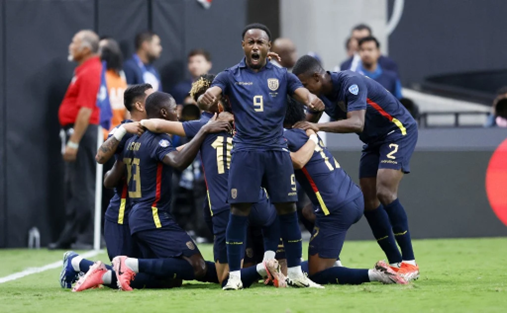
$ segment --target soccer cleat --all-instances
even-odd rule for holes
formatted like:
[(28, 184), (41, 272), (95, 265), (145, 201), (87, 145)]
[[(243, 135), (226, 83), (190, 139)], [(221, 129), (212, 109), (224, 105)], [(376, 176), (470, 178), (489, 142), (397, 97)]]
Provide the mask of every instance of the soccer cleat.
[(222, 289), (225, 290), (238, 290), (243, 289), (243, 284), (240, 278), (235, 276), (233, 277), (229, 276), (227, 283)]
[(136, 274), (136, 273), (129, 268), (125, 263), (127, 256), (118, 256), (112, 259), (113, 268), (116, 274), (118, 287), (121, 290), (126, 291), (130, 291), (134, 290), (130, 287), (131, 280), (132, 281)]
[(386, 262), (382, 261), (378, 261), (375, 265), (373, 271), (376, 271), (381, 282), (385, 284), (408, 284), (408, 281), (403, 278), (403, 277), (393, 270), (391, 266), (389, 266)]
[(419, 278), (419, 268), (417, 265), (413, 265), (405, 262), (402, 262), (399, 269), (397, 273), (401, 276), (407, 281), (410, 281), (415, 280)]
[(266, 285), (269, 281), (273, 282), (273, 285), (278, 288), (285, 288), (287, 287), (286, 278), (281, 271), (280, 266), (277, 260), (275, 259), (269, 259), (271, 260), (264, 261), (263, 264), (266, 270), (267, 276), (268, 274), (268, 278), (265, 282)]
[(286, 281), (287, 285), (298, 288), (315, 288), (324, 289), (324, 286), (321, 285), (316, 283), (309, 279), (306, 273), (305, 273), (297, 277), (292, 278), (287, 276)]
[(78, 256), (78, 254), (73, 251), (68, 251), (64, 253), (63, 257), (63, 261), (62, 268), (60, 276), (60, 283), (62, 288), (72, 288), (72, 284), (78, 280), (78, 278), (79, 272), (75, 271), (73, 267), (71, 262), (74, 257)]
[(104, 264), (100, 261), (98, 261), (93, 264), (85, 275), (80, 278), (72, 290), (74, 292), (78, 292), (93, 288), (99, 288), (103, 283), (103, 276), (108, 270)]

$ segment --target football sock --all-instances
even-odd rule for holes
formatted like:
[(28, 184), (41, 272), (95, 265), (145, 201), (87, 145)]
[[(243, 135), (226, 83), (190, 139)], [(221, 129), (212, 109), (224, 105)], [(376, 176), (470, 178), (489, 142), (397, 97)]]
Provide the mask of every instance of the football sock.
[(301, 268), (303, 272), (308, 273), (309, 273), (309, 268), (308, 261), (305, 261), (301, 262)]
[[(408, 220), (406, 212), (401, 204), (397, 198), (396, 200), (389, 204), (385, 208), (390, 220), (396, 241), (400, 247), (402, 255), (403, 260), (413, 260), (415, 259), (412, 247), (411, 238), (408, 226)], [(391, 260), (388, 261), (391, 263)]]
[[(178, 278), (186, 280), (193, 280), (195, 277), (193, 268), (189, 262), (183, 259), (177, 258), (169, 258), (165, 259), (133, 259), (138, 261), (138, 266), (139, 272), (141, 272), (161, 277), (173, 278)], [(126, 261), (127, 266), (135, 272), (135, 269), (130, 267), (129, 263), (127, 263), (128, 258)]]
[(341, 259), (338, 259), (333, 266), (336, 267), (342, 267), (343, 266), (341, 261), (339, 260)]
[[(153, 289), (168, 288), (172, 288), (174, 284), (173, 283), (173, 279), (168, 277), (164, 278), (159, 277), (144, 273), (137, 273), (133, 280), (131, 281), (130, 286), (135, 289), (141, 289), (146, 288)], [(114, 282), (116, 285), (116, 280)]]
[(205, 261), (207, 266), (207, 270), (204, 277), (201, 279), (197, 279), (197, 280), (202, 282), (219, 283), (218, 278), (217, 270), (216, 269), (216, 264), (214, 263), (215, 262)]
[(389, 263), (396, 263), (401, 262), (402, 258), (395, 241), (391, 225), (388, 214), (381, 204), (378, 208), (372, 211), (365, 211), (364, 214), (369, 224), (373, 234), (377, 241), (377, 242), (386, 255), (388, 259)]
[(264, 252), (264, 254), (263, 261), (272, 260), (270, 259), (275, 259), (276, 253), (276, 247), (274, 251), (269, 251), (269, 250)]
[(371, 281), (368, 274), (369, 270), (365, 269), (352, 269), (344, 267), (332, 267), (327, 269), (310, 276), (310, 279), (317, 283), (322, 284), (352, 284), (356, 285)]
[(403, 260), (403, 263), (406, 263), (416, 266), (417, 264), (415, 260)]
[(292, 278), (296, 277), (300, 277), (302, 274), (302, 268), (299, 264), (298, 266), (290, 267), (288, 267), (288, 274), (287, 276)]
[(277, 217), (273, 224), (267, 227), (263, 227), (262, 230), (263, 239), (264, 245), (264, 251), (271, 251), (276, 252), (280, 239), (280, 230), (278, 217)]
[(241, 280), (243, 284), (243, 287), (246, 288), (250, 286), (255, 282), (261, 279), (262, 279), (262, 277), (257, 271), (257, 267), (255, 266), (250, 266), (252, 267), (245, 268), (241, 270)]
[(256, 265), (256, 270), (259, 275), (263, 278), (267, 277), (267, 271), (263, 263), (260, 263)]
[(301, 233), (298, 222), (297, 212), (292, 212), (292, 213), (281, 215), (279, 215), (280, 223), (281, 236), (283, 240), (287, 261), (288, 268), (296, 267), (300, 268), (302, 253), (302, 242)]
[(139, 273), (139, 260), (136, 258), (127, 258), (125, 261), (125, 263), (130, 269), (136, 273)]
[(244, 244), (246, 240), (246, 231), (248, 220), (248, 216), (240, 216), (231, 214), (230, 217), (226, 232), (226, 242), (228, 261), (230, 272), (240, 271), (241, 267), (241, 261), (244, 255)]

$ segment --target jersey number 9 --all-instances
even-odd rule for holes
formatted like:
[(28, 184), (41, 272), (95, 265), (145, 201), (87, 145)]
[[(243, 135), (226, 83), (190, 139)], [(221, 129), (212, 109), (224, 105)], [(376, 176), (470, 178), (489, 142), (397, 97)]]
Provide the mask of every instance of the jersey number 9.
[(262, 95), (258, 95), (253, 97), (253, 101), (254, 111), (257, 112), (263, 112), (264, 110), (263, 97)]

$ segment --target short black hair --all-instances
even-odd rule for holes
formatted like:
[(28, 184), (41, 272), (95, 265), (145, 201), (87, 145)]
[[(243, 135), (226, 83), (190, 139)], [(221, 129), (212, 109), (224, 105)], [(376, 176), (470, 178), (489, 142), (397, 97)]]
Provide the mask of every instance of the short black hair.
[(314, 73), (320, 73), (324, 72), (324, 70), (321, 65), (317, 59), (313, 57), (308, 55), (305, 55), (298, 59), (292, 70), (292, 73), (297, 76), (301, 74)]
[(289, 96), (287, 96), (288, 105), (287, 106), (284, 122), (284, 124), (289, 125), (293, 125), (300, 121), (301, 121), (305, 120), (306, 114), (305, 116), (304, 105), (296, 100)]
[(358, 45), (358, 47), (361, 47), (362, 44), (366, 42), (375, 42), (377, 48), (380, 48), (380, 44), (376, 38), (372, 36), (368, 36), (359, 40)]
[(143, 43), (147, 41), (151, 41), (154, 36), (157, 35), (155, 32), (149, 30), (138, 33), (135, 37), (135, 49), (138, 50), (140, 49)]
[(158, 91), (151, 93), (146, 99), (145, 106), (146, 113), (148, 118), (152, 118), (157, 117), (159, 112), (161, 108), (165, 103), (170, 102), (173, 98), (170, 94)]
[(268, 27), (263, 24), (257, 23), (247, 25), (243, 30), (242, 35), (242, 40), (243, 40), (246, 33), (248, 31), (252, 29), (258, 29), (262, 30), (267, 33), (268, 39), (270, 42), (271, 40), (271, 33)]
[(372, 35), (372, 31), (371, 27), (365, 24), (361, 23), (362, 24), (359, 24), (354, 27), (353, 27), (352, 31), (355, 31), (368, 30), (369, 34)]
[(211, 62), (211, 54), (207, 51), (203, 49), (199, 48), (198, 49), (194, 49), (191, 51), (189, 53), (187, 57), (187, 59), (188, 59), (194, 56), (201, 55), (207, 60), (205, 61)]
[(119, 73), (122, 69), (123, 65), (123, 56), (119, 45), (113, 38), (102, 39), (106, 40), (106, 44), (102, 48), (100, 57), (102, 61), (106, 61), (107, 69), (110, 70), (114, 70)]
[(137, 101), (139, 97), (144, 97), (145, 95), (145, 91), (153, 88), (151, 84), (137, 84), (139, 85), (134, 85), (130, 86), (125, 90), (124, 95), (124, 104), (127, 110), (131, 111), (133, 107), (133, 104)]

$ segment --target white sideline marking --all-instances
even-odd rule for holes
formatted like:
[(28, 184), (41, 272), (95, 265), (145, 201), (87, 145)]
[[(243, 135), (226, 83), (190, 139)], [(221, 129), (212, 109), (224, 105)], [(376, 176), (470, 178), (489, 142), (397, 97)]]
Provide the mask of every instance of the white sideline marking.
[[(27, 268), (26, 270), (19, 272), (0, 278), (0, 284), (15, 280), (29, 275), (43, 272), (48, 270), (57, 268), (62, 266), (62, 260), (59, 260), (59, 261), (45, 265), (46, 266), (31, 268)], [(86, 258), (94, 257), (95, 256), (102, 252), (101, 250), (97, 251), (98, 250), (92, 250), (80, 255), (81, 257)]]

